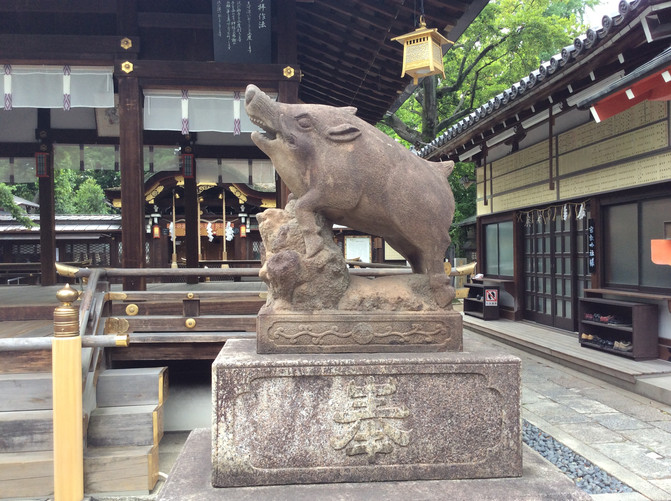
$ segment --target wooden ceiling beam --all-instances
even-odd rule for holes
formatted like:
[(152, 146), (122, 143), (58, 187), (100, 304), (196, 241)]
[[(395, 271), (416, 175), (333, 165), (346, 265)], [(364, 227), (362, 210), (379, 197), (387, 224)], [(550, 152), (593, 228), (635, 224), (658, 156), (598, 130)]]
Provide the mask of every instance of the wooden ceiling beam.
[[(299, 80), (300, 76), (300, 67), (294, 67), (294, 75), (290, 78), (285, 77), (283, 72), (286, 65), (274, 64), (243, 64), (189, 61), (175, 61), (135, 60), (133, 64), (133, 70), (129, 75), (142, 79), (143, 85), (172, 86), (174, 82), (178, 88), (233, 88), (238, 89), (243, 88), (249, 83), (254, 83), (258, 86), (276, 88), (277, 82)], [(116, 60), (115, 65), (115, 75), (122, 77), (128, 75), (122, 68), (123, 60)]]
[[(334, 80), (333, 75), (328, 72), (323, 72), (313, 71), (309, 76), (303, 77), (311, 82), (316, 81), (323, 82), (324, 86), (334, 88), (334, 81), (340, 84), (336, 87), (343, 88), (347, 88), (347, 81), (342, 79)], [(387, 103), (390, 92), (393, 95), (397, 85), (384, 85), (380, 82), (382, 90), (376, 91), (371, 88), (367, 94), (367, 99), (373, 101), (380, 103)], [(351, 91), (347, 93), (343, 93), (343, 95), (348, 95), (351, 100), (352, 96)], [(351, 81), (351, 88), (358, 87), (358, 84), (354, 85), (354, 81)]]
[[(21, 60), (33, 60), (38, 58), (42, 60), (53, 60), (106, 59), (108, 65), (116, 53), (123, 52), (120, 46), (121, 36), (89, 36), (67, 35), (44, 35), (0, 34), (0, 58), (6, 62)], [(139, 50), (139, 40), (133, 39), (133, 46), (127, 52), (135, 55)]]
[(137, 12), (138, 26), (142, 28), (180, 29), (187, 29), (212, 30), (212, 16), (205, 14), (162, 13), (152, 12)]
[[(394, 18), (388, 12), (384, 15), (380, 14), (363, 14), (361, 8), (355, 6), (351, 3), (345, 2), (342, 3), (334, 3), (326, 5), (322, 4), (317, 4), (310, 6), (309, 8), (303, 7), (302, 11), (305, 15), (304, 19), (308, 19), (313, 16), (326, 21), (332, 23), (345, 29), (355, 29), (358, 31), (369, 29), (371, 25), (387, 33)], [(361, 26), (362, 23), (366, 23), (370, 26)], [(334, 16), (334, 12), (340, 15), (341, 16)]]
[(370, 52), (368, 57), (362, 57), (362, 53), (368, 52), (361, 47), (352, 47), (351, 50), (343, 51), (342, 48), (336, 49), (326, 42), (317, 44), (303, 43), (304, 48), (301, 54), (299, 54), (299, 59), (303, 58), (306, 53), (313, 57), (312, 61), (316, 63), (325, 59), (331, 62), (334, 66), (340, 70), (342, 66), (346, 66), (350, 68), (355, 75), (361, 75), (363, 71), (383, 75), (391, 79), (400, 74), (402, 57), (401, 51), (399, 51), (397, 57), (389, 57), (385, 54), (379, 51), (379, 47), (375, 48), (376, 53)]
[[(335, 99), (339, 101), (341, 106), (355, 106), (359, 111), (358, 115), (367, 114), (365, 115), (377, 114), (382, 106), (376, 106), (369, 100), (363, 100), (353, 101), (350, 95), (344, 95), (343, 99)], [(332, 86), (328, 86), (328, 82), (313, 82), (309, 90), (303, 90), (300, 94), (301, 96), (308, 95), (315, 95), (320, 94), (325, 97), (330, 97), (333, 101), (335, 96), (343, 96), (342, 94), (333, 95)]]
[(116, 13), (116, 4), (107, 0), (30, 0), (26, 1), (8, 0), (0, 0), (0, 12), (24, 12), (47, 13), (61, 13), (65, 12), (80, 13), (111, 14)]

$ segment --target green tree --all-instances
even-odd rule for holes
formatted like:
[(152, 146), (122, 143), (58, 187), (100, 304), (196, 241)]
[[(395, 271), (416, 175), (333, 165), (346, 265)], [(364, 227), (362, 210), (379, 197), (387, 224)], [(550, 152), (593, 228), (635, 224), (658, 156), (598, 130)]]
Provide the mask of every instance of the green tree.
[[(458, 223), (476, 214), (476, 209), (475, 202), (476, 198), (475, 169), (475, 164), (471, 162), (456, 162), (453, 172), (449, 179), (450, 184), (455, 198), (455, 210), (453, 222)], [(452, 243), (455, 248), (455, 255), (458, 257), (463, 256), (462, 249), (466, 239), (466, 233), (465, 228), (455, 226), (454, 223), (450, 229), (450, 235)]]
[(75, 213), (74, 196), (76, 185), (76, 176), (75, 172), (69, 169), (55, 169), (54, 188), (55, 212), (57, 214), (71, 214)]
[(28, 228), (29, 228), (35, 225), (23, 209), (15, 204), (12, 191), (9, 186), (3, 183), (0, 183), (0, 207), (6, 211), (20, 224)]
[(83, 181), (75, 191), (73, 203), (75, 213), (82, 214), (109, 214), (111, 211), (109, 205), (107, 204), (104, 192), (101, 186), (92, 177), (88, 177)]

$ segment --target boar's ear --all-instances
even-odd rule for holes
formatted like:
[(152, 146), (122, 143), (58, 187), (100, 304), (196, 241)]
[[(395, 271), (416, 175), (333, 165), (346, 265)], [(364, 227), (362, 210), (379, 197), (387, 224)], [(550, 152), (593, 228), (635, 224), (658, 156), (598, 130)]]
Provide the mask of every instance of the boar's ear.
[(442, 171), (445, 177), (449, 177), (453, 171), (454, 167), (454, 162), (452, 161), (442, 161), (444, 162), (440, 162), (440, 168)]
[(361, 133), (360, 129), (359, 129), (353, 125), (347, 123), (332, 127), (327, 130), (327, 136), (330, 140), (338, 142), (349, 142), (355, 140)]
[(346, 107), (341, 107), (341, 110), (345, 111), (347, 113), (354, 115), (356, 115), (357, 109), (356, 107), (348, 106)]

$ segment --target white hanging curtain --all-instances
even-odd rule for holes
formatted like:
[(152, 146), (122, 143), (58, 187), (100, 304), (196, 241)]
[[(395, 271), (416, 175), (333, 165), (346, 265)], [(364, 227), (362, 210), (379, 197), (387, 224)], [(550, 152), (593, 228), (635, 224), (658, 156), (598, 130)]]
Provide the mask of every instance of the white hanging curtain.
[(61, 108), (67, 110), (78, 107), (91, 108), (114, 108), (114, 90), (112, 74), (113, 68), (107, 67), (48, 66), (4, 65), (3, 91), (4, 97), (4, 110), (10, 110), (16, 108)]
[(218, 132), (238, 134), (262, 130), (252, 123), (247, 114), (241, 111), (241, 99), (233, 92), (216, 92), (184, 90), (157, 90), (145, 89), (144, 94), (144, 130), (164, 130), (179, 131), (183, 133), (194, 132)]

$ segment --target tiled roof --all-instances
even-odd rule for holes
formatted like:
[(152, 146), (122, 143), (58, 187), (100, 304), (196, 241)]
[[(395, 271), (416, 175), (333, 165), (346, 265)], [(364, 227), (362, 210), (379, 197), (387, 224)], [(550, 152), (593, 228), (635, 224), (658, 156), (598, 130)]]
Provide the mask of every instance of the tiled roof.
[[(121, 215), (56, 215), (55, 220), (56, 224), (55, 229), (57, 233), (62, 232), (84, 232), (88, 233), (111, 232), (116, 232), (121, 231)], [(0, 233), (11, 233), (15, 232), (26, 233), (39, 233), (39, 215), (32, 214), (27, 216), (38, 224), (30, 229), (16, 223), (12, 217), (7, 215), (0, 215)]]

